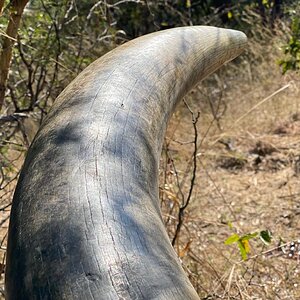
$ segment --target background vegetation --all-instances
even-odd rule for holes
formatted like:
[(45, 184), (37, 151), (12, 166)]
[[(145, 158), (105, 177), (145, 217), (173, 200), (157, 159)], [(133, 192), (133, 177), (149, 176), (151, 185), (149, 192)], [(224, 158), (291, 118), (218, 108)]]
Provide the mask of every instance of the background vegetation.
[(122, 0), (118, 1), (74, 0), (55, 1), (51, 0), (0, 0), (0, 111), (0, 213), (1, 236), (0, 243), (2, 280), (5, 269), (6, 236), (12, 195), (25, 154), (40, 124), (57, 96), (76, 75), (95, 59), (117, 46), (133, 38), (150, 32), (178, 26), (199, 25), (211, 25), (242, 30), (249, 36), (249, 47), (242, 56), (207, 79), (188, 95), (171, 120), (162, 155), (160, 189), (161, 205), (165, 222), (172, 242), (187, 272), (201, 299), (300, 299), (298, 235), (300, 226), (299, 217), (299, 196), (300, 148), (299, 144), (300, 122), (299, 100), (300, 36), (300, 18), (298, 1), (254, 0), (250, 1), (186, 0)]

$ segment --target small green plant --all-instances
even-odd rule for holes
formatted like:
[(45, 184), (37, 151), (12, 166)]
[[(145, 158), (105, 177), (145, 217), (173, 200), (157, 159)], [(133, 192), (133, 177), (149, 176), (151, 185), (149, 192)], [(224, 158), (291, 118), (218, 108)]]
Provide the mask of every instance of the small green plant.
[(246, 234), (241, 236), (235, 233), (230, 236), (230, 237), (226, 239), (225, 244), (228, 245), (234, 244), (236, 243), (239, 249), (241, 257), (243, 260), (247, 260), (248, 256), (250, 252), (250, 240), (259, 237), (262, 242), (266, 245), (269, 245), (271, 241), (272, 237), (270, 231), (266, 230), (263, 230), (263, 231), (251, 233)]
[(287, 45), (285, 45), (284, 50), (285, 58), (280, 60), (279, 64), (282, 68), (282, 72), (284, 75), (287, 71), (291, 70), (296, 71), (300, 69), (300, 18), (298, 17), (294, 17), (292, 21), (291, 28), (291, 36), (289, 41)]

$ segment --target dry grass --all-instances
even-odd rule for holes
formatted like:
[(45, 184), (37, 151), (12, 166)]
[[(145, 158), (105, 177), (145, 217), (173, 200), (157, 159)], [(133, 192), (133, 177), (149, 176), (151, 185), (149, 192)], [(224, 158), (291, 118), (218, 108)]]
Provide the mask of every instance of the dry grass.
[[(263, 255), (269, 249), (276, 248), (281, 241), (293, 241), (299, 239), (300, 190), (299, 185), (300, 143), (299, 78), (292, 75), (282, 76), (276, 62), (280, 54), (280, 46), (283, 42), (285, 29), (281, 23), (276, 33), (261, 30), (250, 39), (247, 53), (204, 82), (188, 96), (187, 100), (195, 112), (201, 111), (199, 130), (202, 139), (197, 155), (198, 173), (192, 201), (185, 216), (183, 228), (176, 248), (181, 257), (193, 283), (202, 299), (300, 299), (299, 272), (299, 259), (287, 259), (279, 250)], [(184, 182), (181, 188), (185, 193), (189, 191), (192, 168), (191, 159), (194, 147), (189, 142), (193, 140), (191, 116), (183, 104), (170, 122), (162, 164), (163, 168), (161, 186), (165, 219), (171, 236), (174, 234), (178, 204), (181, 200), (178, 183)], [(235, 232), (241, 235), (267, 229), (273, 233), (273, 241), (268, 247), (258, 239), (250, 240), (251, 250), (248, 261), (242, 261), (237, 245), (225, 245), (224, 241)], [(220, 111), (212, 116), (211, 107), (218, 107)]]

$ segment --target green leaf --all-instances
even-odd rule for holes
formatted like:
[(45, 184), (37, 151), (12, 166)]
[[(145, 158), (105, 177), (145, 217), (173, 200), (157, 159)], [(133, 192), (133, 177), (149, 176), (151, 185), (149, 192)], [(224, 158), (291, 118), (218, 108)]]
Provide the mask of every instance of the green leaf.
[(261, 231), (260, 234), (260, 238), (264, 244), (269, 245), (271, 243), (272, 237), (271, 232), (268, 230), (263, 230), (265, 231)]
[(244, 244), (240, 241), (238, 241), (238, 245), (242, 259), (245, 260), (247, 259), (247, 250), (245, 248)]
[(226, 240), (224, 243), (227, 245), (229, 245), (235, 243), (239, 241), (240, 237), (238, 234), (234, 234), (232, 235), (228, 238)]

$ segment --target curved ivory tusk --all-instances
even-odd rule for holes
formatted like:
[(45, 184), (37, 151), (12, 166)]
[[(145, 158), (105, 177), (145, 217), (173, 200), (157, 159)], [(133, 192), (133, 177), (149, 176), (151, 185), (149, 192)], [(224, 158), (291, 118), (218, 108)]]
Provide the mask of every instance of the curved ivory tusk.
[(29, 151), (15, 192), (11, 215), (8, 246), (6, 280), (7, 299), (189, 299), (199, 299), (187, 278), (171, 245), (162, 221), (158, 199), (158, 170), (160, 153), (167, 122), (178, 102), (191, 87), (225, 63), (240, 54), (246, 43), (245, 34), (236, 31), (209, 27), (196, 26), (172, 29), (147, 35), (126, 43), (97, 60), (82, 72), (58, 97), (37, 135)]

